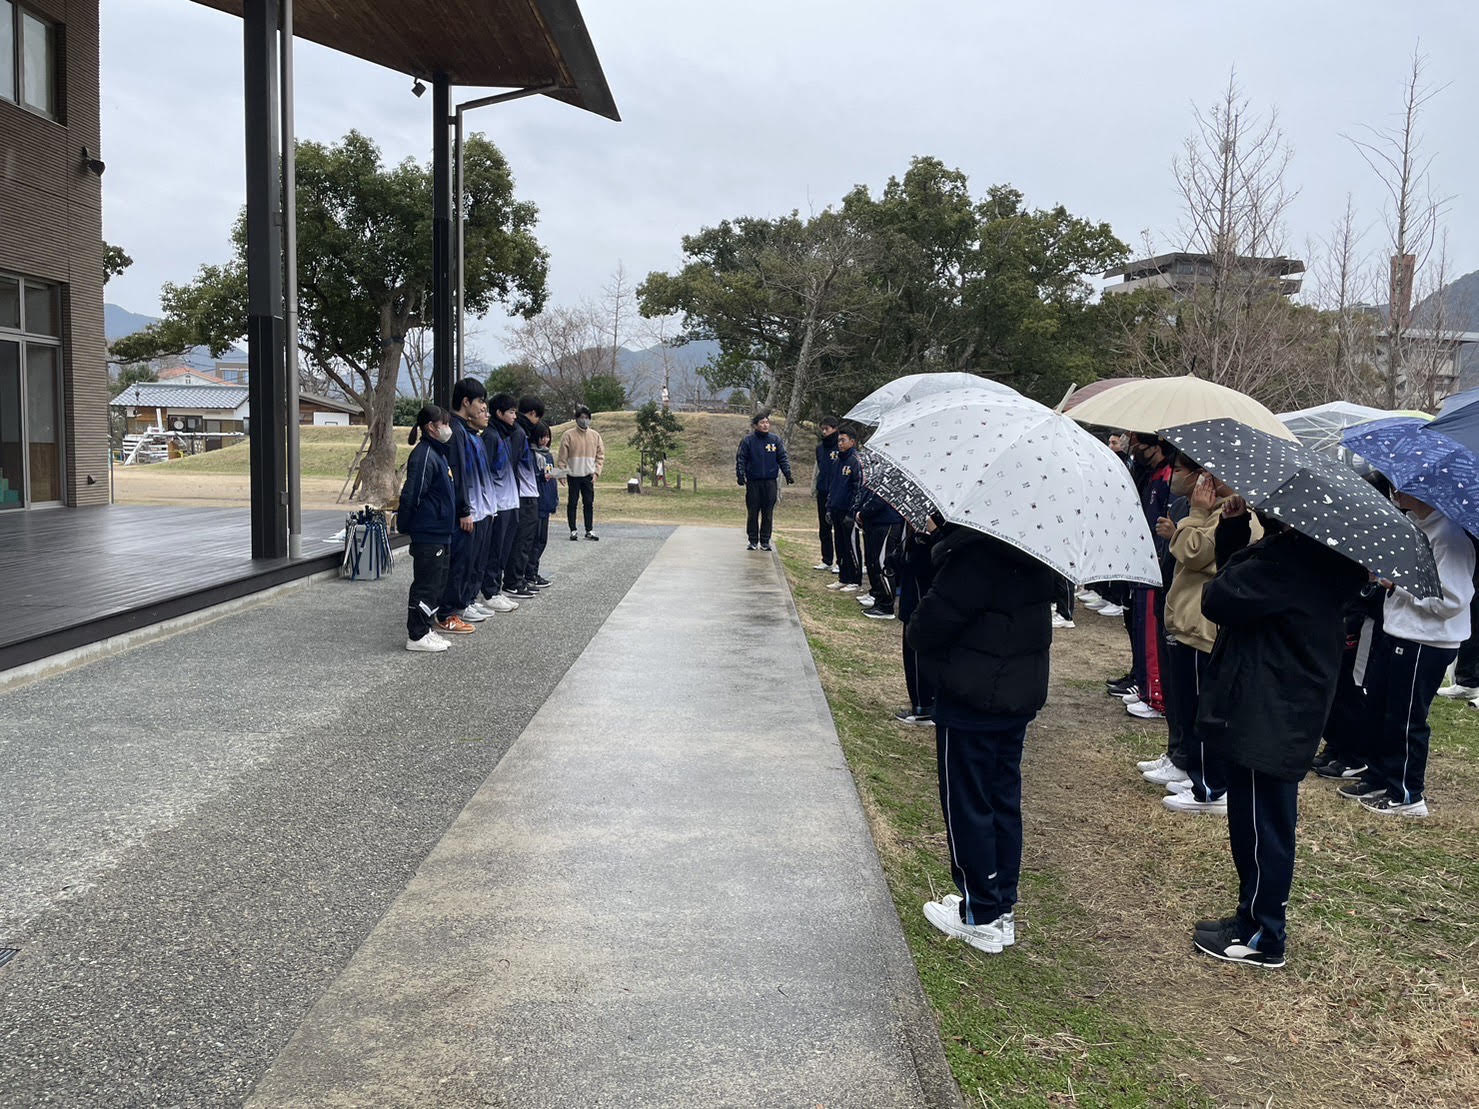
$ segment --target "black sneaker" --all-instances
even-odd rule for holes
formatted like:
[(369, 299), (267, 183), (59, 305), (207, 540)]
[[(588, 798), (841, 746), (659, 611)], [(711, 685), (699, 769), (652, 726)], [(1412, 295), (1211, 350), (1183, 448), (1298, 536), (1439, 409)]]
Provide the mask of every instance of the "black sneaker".
[(1112, 696), (1121, 697), (1130, 692), (1135, 688), (1132, 682), (1126, 682), (1122, 683), (1111, 683), (1106, 685), (1106, 690), (1108, 694)]
[(570, 534), (570, 541), (578, 541), (578, 534), (576, 531), (572, 530)]
[(870, 618), (880, 620), (892, 620), (895, 618), (893, 609), (879, 605), (875, 605), (864, 610), (864, 615)]
[(536, 591), (523, 584), (505, 588), (504, 595), (508, 597), (523, 599), (531, 598), (537, 596)]
[(541, 575), (536, 575), (532, 583), (535, 586), (541, 589), (550, 587), (553, 583)]
[(1128, 674), (1116, 679), (1108, 680), (1105, 683), (1107, 687), (1122, 687), (1126, 689), (1133, 684), (1133, 674)]
[(1203, 919), (1196, 922), (1194, 930), (1197, 933), (1209, 933), (1215, 935), (1225, 930), (1237, 928), (1239, 918), (1235, 914), (1228, 917), (1213, 919)]
[(1345, 763), (1337, 758), (1332, 758), (1317, 764), (1312, 768), (1317, 775), (1323, 778), (1338, 780), (1348, 780), (1357, 778), (1369, 768), (1365, 764), (1355, 765)]
[(1339, 796), (1345, 799), (1358, 802), (1368, 797), (1385, 796), (1387, 791), (1385, 786), (1376, 785), (1364, 779), (1355, 778), (1346, 785), (1340, 787), (1337, 792)]
[(1285, 966), (1285, 957), (1283, 951), (1275, 952), (1263, 951), (1254, 946), (1259, 938), (1256, 933), (1251, 942), (1245, 942), (1239, 934), (1242, 929), (1235, 924), (1216, 932), (1196, 932), (1193, 940), (1196, 950), (1219, 960), (1266, 969), (1276, 969)]
[(774, 550), (769, 542), (761, 542), (760, 545), (760, 550), (767, 552)]
[(592, 532), (588, 531), (585, 534), (585, 538), (590, 541), (598, 541), (599, 537)]
[(747, 551), (756, 551), (759, 547), (758, 543), (754, 541), (747, 542)]

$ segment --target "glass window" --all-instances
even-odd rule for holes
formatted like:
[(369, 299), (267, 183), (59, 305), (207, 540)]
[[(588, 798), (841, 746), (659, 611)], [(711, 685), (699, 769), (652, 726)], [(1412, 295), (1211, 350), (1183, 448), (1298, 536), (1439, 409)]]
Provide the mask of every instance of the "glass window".
[(20, 299), (19, 282), (14, 278), (0, 276), (0, 328), (20, 329)]
[(26, 12), (21, 12), (22, 102), (28, 106), (51, 116), (56, 116), (55, 44), (55, 30), (52, 24)]
[(27, 333), (35, 335), (60, 336), (57, 306), (57, 287), (26, 281), (25, 286), (25, 314), (24, 329)]
[(27, 435), (30, 471), (29, 478), (30, 503), (62, 501), (62, 459), (60, 447), (58, 389), (58, 348), (35, 344), (26, 344)]
[(10, 0), (0, 0), (0, 99), (12, 101), (16, 99), (16, 82), (14, 28), (14, 7)]
[(0, 340), (0, 510), (24, 507), (24, 464), (25, 442), (22, 426), (21, 409), (20, 346), (18, 342)]

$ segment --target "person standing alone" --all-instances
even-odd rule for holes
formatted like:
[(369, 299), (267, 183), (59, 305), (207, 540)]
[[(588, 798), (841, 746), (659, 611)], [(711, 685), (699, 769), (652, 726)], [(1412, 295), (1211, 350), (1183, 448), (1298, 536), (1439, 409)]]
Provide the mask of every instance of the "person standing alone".
[(577, 406), (575, 414), (575, 427), (567, 430), (562, 436), (557, 455), (557, 467), (566, 471), (568, 497), (567, 515), (571, 541), (577, 540), (576, 517), (577, 499), (582, 503), (586, 539), (594, 541), (599, 540), (593, 530), (594, 481), (600, 477), (604, 467), (605, 452), (603, 438), (591, 425), (592, 413), (586, 405)]
[(788, 484), (795, 484), (784, 441), (770, 431), (770, 413), (762, 410), (751, 417), (751, 432), (741, 440), (736, 456), (736, 475), (738, 484), (746, 488), (748, 550), (770, 551), (774, 509), (778, 494), (778, 476), (783, 474)]

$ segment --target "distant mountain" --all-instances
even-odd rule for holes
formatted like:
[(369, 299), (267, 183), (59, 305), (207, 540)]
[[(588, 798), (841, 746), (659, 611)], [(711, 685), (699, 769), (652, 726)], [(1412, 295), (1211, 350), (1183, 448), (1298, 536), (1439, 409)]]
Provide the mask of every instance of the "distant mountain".
[(678, 346), (657, 345), (635, 350), (623, 348), (617, 354), (618, 371), (629, 384), (630, 399), (634, 406), (660, 398), (662, 387), (666, 379), (672, 403), (684, 403), (715, 399), (727, 399), (732, 390), (716, 390), (697, 372), (720, 353), (719, 343), (712, 341), (698, 341)]
[[(132, 312), (118, 305), (105, 302), (104, 309), (105, 339), (110, 346), (116, 340), (135, 333), (156, 322), (158, 318)], [(196, 347), (179, 359), (180, 363), (205, 372), (213, 372), (216, 361), (206, 347)], [(221, 356), (222, 360), (237, 360), (245, 358), (246, 352), (233, 346)]]
[[(1442, 298), (1442, 318), (1444, 330), (1479, 332), (1479, 271), (1474, 271), (1452, 281), (1439, 292), (1427, 298), (1414, 307), (1413, 318), (1417, 321), (1434, 318), (1438, 296)], [(1479, 343), (1464, 352), (1460, 369), (1459, 384), (1461, 388), (1479, 387)]]

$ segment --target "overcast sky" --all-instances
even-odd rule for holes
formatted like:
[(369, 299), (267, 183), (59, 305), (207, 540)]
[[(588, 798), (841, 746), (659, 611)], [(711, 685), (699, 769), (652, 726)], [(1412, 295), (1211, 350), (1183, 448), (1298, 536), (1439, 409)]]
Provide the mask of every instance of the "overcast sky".
[[(1147, 230), (1170, 249), (1178, 216), (1170, 162), (1192, 126), (1191, 105), (1216, 99), (1232, 66), (1256, 107), (1276, 106), (1294, 156), (1290, 178), (1301, 194), (1289, 212), (1291, 254), (1326, 233), (1352, 193), (1374, 255), (1383, 253), (1382, 188), (1342, 134), (1395, 122), (1409, 56), (1420, 39), (1432, 84), (1445, 85), (1423, 122), (1436, 190), (1452, 198), (1446, 223), (1453, 274), (1479, 269), (1479, 143), (1479, 18), (1472, 0), (1241, 0), (1233, 5), (1170, 0), (1047, 0), (1031, 5), (969, 0), (689, 0), (582, 0), (584, 14), (623, 119), (619, 125), (542, 97), (479, 111), (468, 118), (505, 150), (521, 195), (540, 206), (539, 236), (550, 251), (552, 303), (597, 297), (619, 260), (636, 277), (680, 264), (679, 237), (726, 217), (821, 209), (860, 182), (876, 189), (923, 153), (965, 170), (978, 196), (992, 183), (1011, 182), (1036, 207), (1062, 203), (1077, 215), (1107, 222), (1133, 247)], [(199, 264), (228, 257), (227, 231), (242, 199), (241, 21), (183, 0), (131, 0), (103, 4), (102, 77), (105, 231), (136, 263), (108, 286), (107, 299), (137, 312), (156, 313), (161, 282), (188, 280)], [(356, 127), (378, 141), (388, 161), (430, 157), (431, 97), (413, 98), (410, 78), (302, 43), (297, 54), (299, 136), (331, 142)], [(503, 357), (506, 319), (490, 314), (474, 345), (493, 361)], [(453, 90), (459, 100), (482, 90)]]

